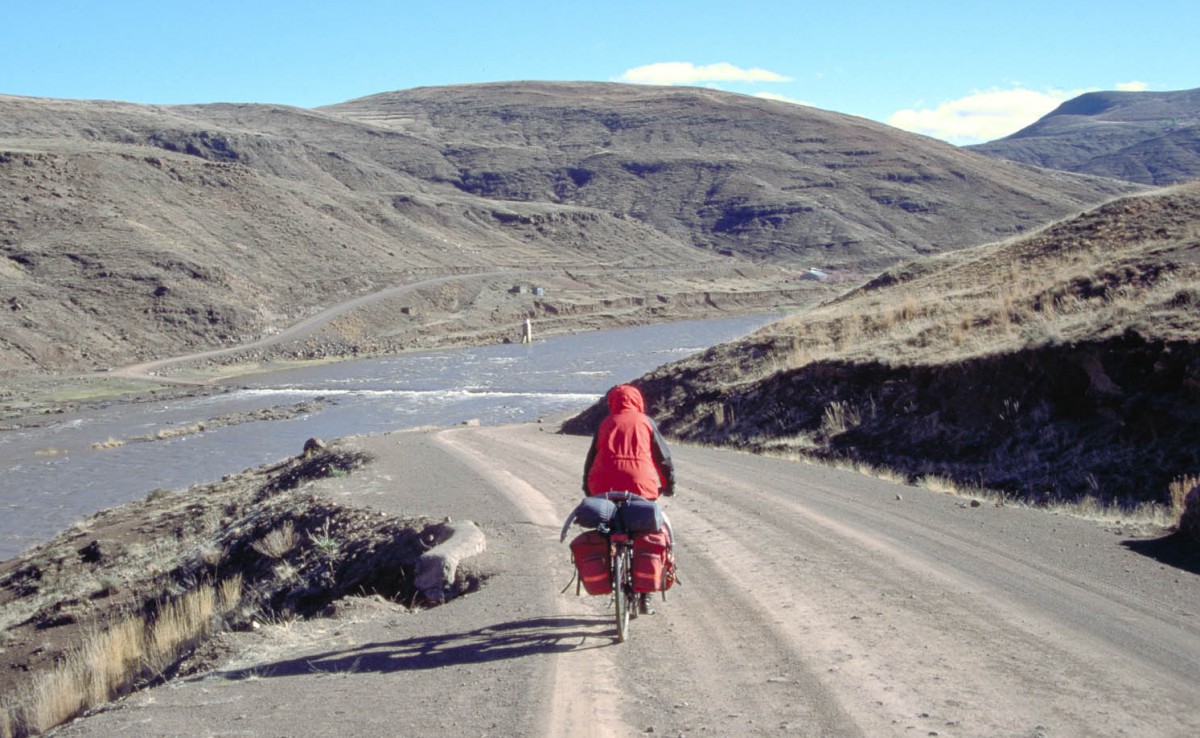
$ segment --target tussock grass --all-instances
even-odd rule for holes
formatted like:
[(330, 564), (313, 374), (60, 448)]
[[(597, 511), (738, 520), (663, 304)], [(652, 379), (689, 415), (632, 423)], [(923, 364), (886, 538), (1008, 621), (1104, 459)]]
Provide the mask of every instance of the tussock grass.
[(1171, 510), (1177, 516), (1181, 516), (1185, 509), (1187, 494), (1200, 483), (1200, 475), (1186, 475), (1175, 480), (1171, 483), (1170, 488)]
[[(985, 354), (1019, 350), (1052, 342), (1121, 331), (1131, 324), (1151, 330), (1168, 328), (1172, 338), (1200, 339), (1200, 319), (1179, 312), (1181, 301), (1193, 305), (1200, 292), (1200, 266), (1185, 258), (1173, 259), (1169, 255), (1198, 242), (1200, 230), (1193, 222), (1170, 220), (1172, 212), (1152, 197), (1131, 197), (1080, 217), (1050, 227), (1039, 233), (895, 267), (876, 280), (812, 311), (789, 316), (759, 333), (777, 338), (776, 347), (744, 379), (750, 379), (824, 360), (878, 360), (888, 362), (954, 362)], [(1190, 207), (1200, 187), (1177, 187), (1175, 196)]]
[(297, 542), (293, 521), (287, 521), (279, 528), (273, 530), (252, 545), (255, 550), (271, 559), (282, 559), (293, 550)]
[(827, 406), (823, 414), (821, 430), (824, 435), (829, 436), (838, 435), (857, 425), (862, 421), (858, 410), (850, 402), (835, 401)]
[[(998, 507), (1014, 507), (1038, 510), (1087, 520), (1107, 525), (1150, 526), (1166, 530), (1177, 524), (1181, 510), (1152, 503), (1142, 503), (1131, 506), (1104, 503), (1092, 495), (1077, 502), (1059, 502), (1047, 504), (1034, 504), (1015, 496), (976, 485), (968, 485), (947, 477), (936, 475), (923, 476), (914, 481), (899, 471), (852, 460), (823, 460), (784, 451), (772, 451), (766, 455), (843, 470), (901, 485), (914, 485), (942, 494), (954, 497), (975, 500)], [(1190, 481), (1200, 482), (1200, 477), (1180, 480), (1185, 487), (1183, 494), (1192, 488)]]
[(149, 622), (139, 615), (127, 616), (105, 630), (91, 634), (78, 649), (71, 652), (51, 670), (38, 676), (24, 694), (9, 699), (0, 709), (0, 738), (20, 738), (40, 734), (98, 705), (131, 691), (138, 683), (152, 681), (179, 660), (189, 649), (222, 624), (224, 619), (241, 601), (242, 582), (240, 576), (224, 580), (217, 585), (205, 584), (162, 606), (154, 620)]
[(1066, 501), (1041, 504), (1033, 504), (1014, 496), (977, 486), (965, 485), (945, 477), (929, 476), (919, 479), (917, 484), (929, 490), (956, 497), (969, 498), (997, 506), (1019, 507), (1038, 510), (1082, 519), (1106, 525), (1146, 525), (1165, 529), (1173, 525), (1179, 517), (1167, 506), (1146, 502), (1130, 506), (1103, 502), (1092, 494), (1077, 501)]
[(216, 592), (212, 586), (202, 586), (181, 598), (167, 603), (160, 611), (149, 632), (147, 643), (147, 661), (155, 673), (165, 671), (181, 651), (207, 635), (210, 631), (213, 616), (216, 611)]
[(88, 688), (87, 699), (90, 705), (101, 704), (119, 695), (130, 675), (139, 672), (146, 655), (144, 634), (145, 630), (144, 620), (139, 617), (127, 617), (107, 630), (94, 635), (86, 641), (80, 653), (83, 670), (87, 677)]
[(1180, 522), (1186, 508), (1186, 497), (1190, 491), (1200, 484), (1200, 475), (1185, 475), (1174, 480), (1169, 486), (1170, 500), (1170, 511), (1176, 523)]
[(1177, 523), (1178, 515), (1168, 506), (1147, 502), (1130, 505), (1103, 502), (1095, 496), (1088, 495), (1077, 501), (1066, 501), (1041, 504), (1034, 504), (1015, 496), (977, 486), (965, 485), (948, 478), (937, 476), (922, 477), (916, 484), (930, 490), (955, 497), (968, 498), (992, 505), (1032, 509), (1086, 520), (1104, 525), (1148, 526), (1159, 529), (1168, 529)]

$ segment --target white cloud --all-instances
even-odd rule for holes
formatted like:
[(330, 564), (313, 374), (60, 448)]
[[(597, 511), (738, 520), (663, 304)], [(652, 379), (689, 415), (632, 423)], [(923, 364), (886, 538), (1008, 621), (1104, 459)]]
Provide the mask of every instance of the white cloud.
[(1117, 83), (1116, 88), (1120, 91), (1132, 91), (1136, 92), (1145, 91), (1148, 89), (1148, 84), (1140, 81), (1131, 81), (1129, 82)]
[(691, 85), (709, 82), (790, 82), (791, 78), (760, 68), (744, 69), (725, 62), (698, 66), (689, 62), (663, 62), (632, 68), (623, 73), (617, 80), (639, 84), (664, 85)]
[(977, 143), (1003, 137), (1024, 128), (1050, 112), (1063, 102), (1084, 92), (1084, 90), (1039, 92), (1025, 89), (979, 91), (963, 98), (943, 103), (931, 108), (897, 111), (886, 120), (889, 124), (901, 129), (942, 139), (959, 145)]

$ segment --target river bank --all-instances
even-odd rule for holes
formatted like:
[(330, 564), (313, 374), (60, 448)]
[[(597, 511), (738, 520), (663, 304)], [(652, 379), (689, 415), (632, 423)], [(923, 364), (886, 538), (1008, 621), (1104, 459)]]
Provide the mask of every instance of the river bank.
[(90, 393), (55, 405), (55, 411), (8, 420), (0, 436), (0, 471), (7, 481), (0, 493), (0, 560), (41, 542), (88, 514), (142, 497), (156, 489), (179, 489), (273, 462), (292, 454), (309, 437), (335, 438), (431, 425), (448, 427), (471, 419), (487, 425), (525, 422), (585, 408), (614, 384), (639, 377), (655, 367), (748, 332), (771, 320), (771, 316), (748, 316), (709, 321), (689, 321), (536, 339), (532, 344), (502, 344), (393, 355), (353, 361), (271, 364), (277, 371), (251, 373), (201, 386), (136, 386), (131, 394), (104, 396), (98, 390), (125, 387), (92, 383), (114, 378), (91, 379), (77, 387)]
[[(158, 491), (136, 501), (89, 516), (47, 542), (0, 564), (0, 695), (0, 736), (38, 734), (78, 712), (138, 688), (192, 673), (206, 666), (204, 647), (210, 632), (257, 627), (257, 623), (316, 615), (342, 596), (369, 593), (416, 608), (425, 599), (413, 588), (415, 566), (421, 554), (446, 539), (448, 528), (441, 522), (421, 517), (399, 518), (322, 500), (304, 489), (311, 480), (348, 476), (371, 459), (354, 446), (311, 442), (298, 456), (211, 483), (173, 492)], [(197, 618), (182, 615), (204, 597), (218, 601)], [(465, 575), (450, 594), (475, 587), (474, 580)], [(164, 630), (180, 631), (164, 647)], [(72, 695), (80, 681), (90, 686)]]

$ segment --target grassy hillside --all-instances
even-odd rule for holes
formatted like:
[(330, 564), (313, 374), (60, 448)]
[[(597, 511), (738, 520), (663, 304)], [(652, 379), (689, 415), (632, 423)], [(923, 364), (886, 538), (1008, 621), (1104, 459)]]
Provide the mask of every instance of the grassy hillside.
[(506, 200), (560, 202), (625, 214), (706, 251), (774, 260), (802, 260), (806, 265), (826, 267), (850, 264), (873, 272), (899, 259), (984, 243), (1032, 228), (1095, 203), (1097, 193), (1116, 194), (1121, 187), (1113, 182), (1030, 168), (978, 157), (958, 148), (857, 117), (712, 90), (589, 83), (498, 83), (389, 92), (325, 108), (321, 111), (440, 144), (445, 166), (438, 178), (465, 192)]
[[(1200, 471), (1200, 183), (1119, 200), (1026, 237), (900, 266), (818, 310), (789, 317), (745, 339), (661, 369), (641, 380), (652, 411), (665, 432), (682, 439), (858, 462), (893, 469), (911, 478), (934, 475), (1039, 501), (1093, 498), (1106, 502), (1166, 501), (1171, 480)], [(601, 412), (597, 407), (569, 423), (568, 430), (587, 431)]]
[[(1004, 164), (859, 119), (725, 93), (626, 86), (521, 83), (429, 89), (378, 96), (319, 110), (263, 105), (158, 106), (0, 96), (0, 373), (76, 371), (233, 345), (268, 336), (323, 309), (368, 293), (446, 275), (504, 270), (507, 276), (460, 283), (379, 304), (330, 327), (324, 337), (278, 350), (307, 358), (435, 345), (457, 331), (483, 341), (514, 334), (523, 319), (548, 320), (547, 330), (584, 326), (571, 315), (589, 315), (588, 327), (723, 313), (727, 302), (744, 310), (803, 304), (792, 275), (813, 265), (869, 274), (898, 259), (983, 242), (1031, 228), (1131, 189), (1120, 183)], [(516, 284), (546, 281), (550, 300), (509, 293)]]
[(1033, 124), (1005, 138), (968, 148), (973, 151), (1011, 161), (1159, 186), (1183, 183), (1200, 177), (1200, 89), (1165, 92), (1091, 92), (1069, 100)]

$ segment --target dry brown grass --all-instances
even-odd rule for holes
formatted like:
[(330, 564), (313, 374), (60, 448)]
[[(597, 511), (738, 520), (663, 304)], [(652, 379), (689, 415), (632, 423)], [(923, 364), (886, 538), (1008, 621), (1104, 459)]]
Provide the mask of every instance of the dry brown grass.
[[(1037, 234), (896, 267), (888, 272), (893, 284), (880, 288), (862, 288), (811, 311), (790, 316), (759, 333), (773, 338), (781, 349), (762, 357), (756, 370), (748, 366), (743, 378), (749, 381), (823, 360), (873, 360), (888, 363), (940, 363), (1080, 339), (1102, 339), (1131, 325), (1160, 339), (1200, 340), (1200, 310), (1178, 304), (1189, 295), (1200, 295), (1200, 265), (1185, 254), (1200, 238), (1200, 228), (1193, 223), (1161, 220), (1174, 211), (1153, 197), (1134, 197), (1113, 204), (1106, 215), (1066, 221)], [(1200, 186), (1189, 185), (1168, 193), (1180, 210), (1200, 210)]]
[(287, 521), (279, 528), (273, 530), (251, 545), (255, 550), (267, 557), (278, 560), (283, 558), (294, 549), (297, 539), (292, 521)]
[(94, 707), (129, 691), (140, 680), (154, 678), (179, 659), (184, 652), (210, 633), (240, 602), (242, 584), (240, 576), (222, 581), (218, 586), (202, 585), (178, 599), (164, 604), (152, 623), (137, 615), (126, 617), (104, 631), (94, 633), (77, 649), (71, 652), (53, 669), (40, 675), (23, 695), (12, 696), (0, 710), (0, 738), (16, 738), (40, 734)]
[(147, 660), (152, 670), (160, 673), (171, 664), (181, 650), (208, 635), (216, 609), (216, 592), (212, 586), (203, 586), (178, 599), (167, 603), (160, 611), (150, 630), (147, 640)]
[(831, 436), (841, 434), (861, 423), (861, 416), (859, 411), (853, 404), (848, 402), (835, 401), (826, 407), (823, 416), (821, 430), (824, 435)]
[(129, 679), (130, 675), (138, 672), (145, 657), (144, 621), (139, 617), (128, 617), (107, 630), (88, 639), (80, 653), (83, 671), (87, 676), (87, 701), (92, 705), (103, 703), (117, 696)]
[(929, 476), (919, 479), (917, 484), (929, 490), (956, 497), (967, 498), (994, 505), (1033, 508), (1056, 514), (1079, 518), (1106, 525), (1145, 525), (1161, 529), (1169, 528), (1178, 519), (1167, 506), (1151, 503), (1142, 503), (1132, 507), (1105, 503), (1091, 494), (1076, 502), (1061, 502), (1035, 506), (1009, 495), (977, 486), (962, 484), (949, 478), (938, 476)]
[(1200, 475), (1186, 475), (1175, 480), (1169, 485), (1170, 501), (1170, 510), (1177, 523), (1182, 516), (1186, 507), (1186, 497), (1190, 491), (1200, 484)]
[(161, 440), (165, 440), (198, 434), (206, 430), (206, 425), (203, 421), (185, 426), (169, 428), (163, 428), (158, 430), (152, 434), (146, 434), (131, 437), (129, 440), (137, 442), (145, 442)]

